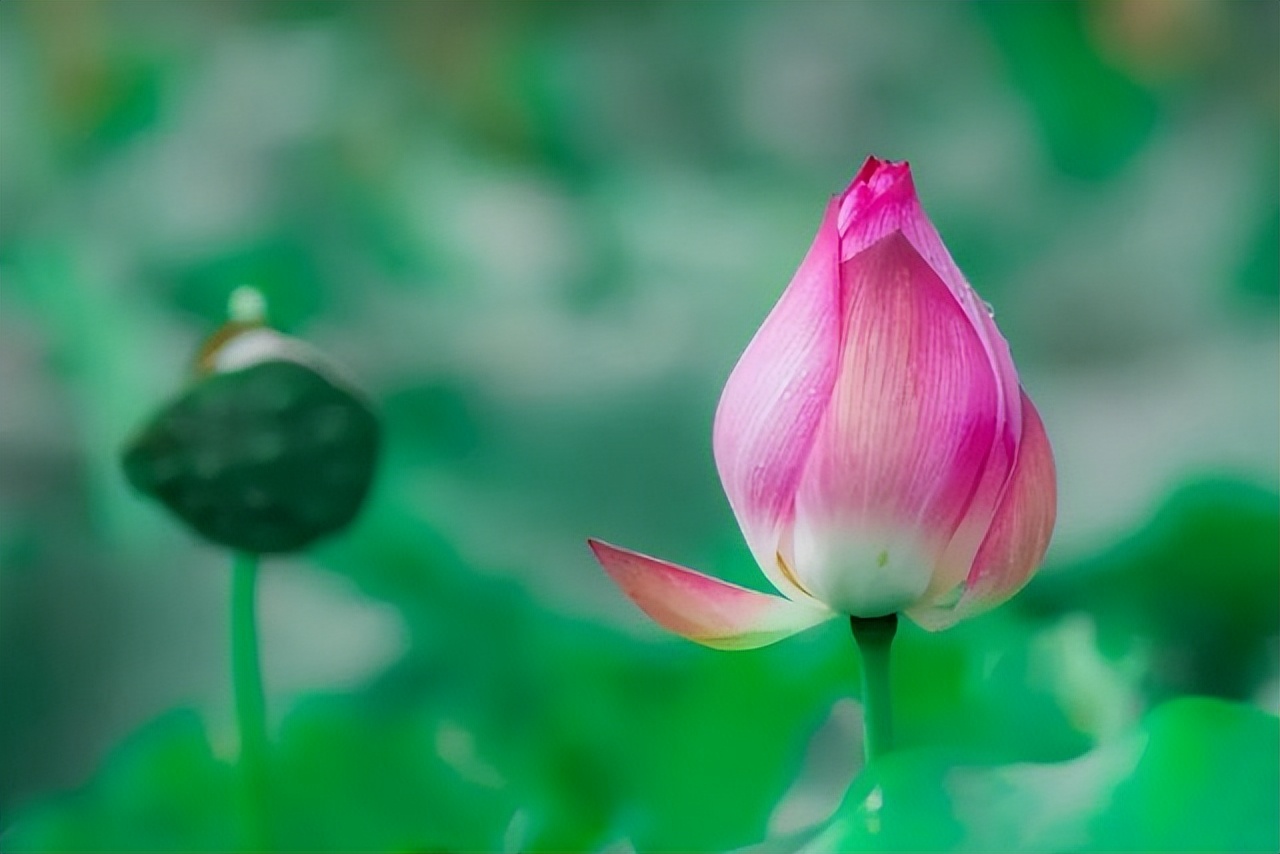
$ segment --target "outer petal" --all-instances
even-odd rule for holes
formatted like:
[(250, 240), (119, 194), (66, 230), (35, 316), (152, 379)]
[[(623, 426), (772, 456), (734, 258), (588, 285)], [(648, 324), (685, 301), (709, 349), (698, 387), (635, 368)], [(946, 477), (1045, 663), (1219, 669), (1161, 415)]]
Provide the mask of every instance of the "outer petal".
[(894, 231), (900, 231), (948, 287), (975, 327), (1001, 380), (1002, 401), (1009, 404), (1010, 437), (1015, 440), (1021, 431), (1020, 416), (1016, 403), (1019, 393), (1016, 371), (1007, 344), (999, 332), (989, 309), (977, 296), (954, 261), (919, 201), (908, 163), (882, 161), (872, 157), (865, 164), (842, 196), (838, 224), (841, 241), (841, 258), (846, 260)]
[(790, 598), (803, 601), (809, 598), (794, 582), (778, 552), (792, 520), (795, 489), (835, 380), (840, 345), (839, 240), (836, 229), (837, 203), (833, 199), (807, 255), (789, 285), (744, 352), (727, 381), (716, 414), (713, 435), (714, 452), (723, 487), (748, 544), (762, 570), (778, 590)]
[[(995, 511), (997, 501), (1017, 452), (1017, 442), (1022, 430), (1018, 378), (1009, 349), (986, 305), (974, 292), (952, 258), (918, 200), (908, 163), (883, 161), (873, 157), (868, 159), (842, 197), (838, 225), (841, 236), (841, 258), (847, 260), (894, 231), (900, 231), (951, 291), (981, 341), (999, 383), (997, 414), (1000, 429), (985, 483), (976, 492), (968, 514), (949, 547), (945, 564), (951, 568), (969, 566)], [(948, 588), (961, 581), (962, 574), (937, 579)]]
[[(995, 363), (1016, 380), (1003, 388), (1011, 403), (1017, 400), (1016, 374), (1008, 349), (985, 304), (978, 298), (952, 258), (919, 201), (907, 162), (886, 162), (873, 157), (866, 162), (841, 198), (838, 227), (841, 239), (841, 259), (846, 260), (894, 231), (900, 231), (946, 284), (976, 327)], [(1018, 416), (1015, 410), (1013, 418), (1016, 425)]]
[(963, 593), (954, 607), (938, 606), (907, 613), (920, 625), (933, 630), (944, 628), (962, 619), (992, 608), (1008, 599), (1022, 587), (1040, 564), (1048, 547), (1056, 517), (1056, 472), (1051, 448), (1042, 421), (1030, 400), (1023, 391), (1020, 395), (1023, 432), (1015, 466), (990, 527), (965, 582)]
[(830, 611), (734, 585), (674, 564), (590, 539), (589, 544), (599, 562), (618, 585), (647, 615), (660, 625), (689, 639), (713, 648), (735, 650), (755, 648), (773, 643), (834, 616)]
[(998, 387), (982, 343), (946, 286), (901, 233), (893, 233), (845, 262), (843, 271), (845, 292), (843, 350), (832, 400), (819, 429), (797, 493), (794, 552), (796, 576), (813, 595), (835, 609), (861, 616), (875, 616), (907, 608), (922, 597), (984, 474), (998, 427)]

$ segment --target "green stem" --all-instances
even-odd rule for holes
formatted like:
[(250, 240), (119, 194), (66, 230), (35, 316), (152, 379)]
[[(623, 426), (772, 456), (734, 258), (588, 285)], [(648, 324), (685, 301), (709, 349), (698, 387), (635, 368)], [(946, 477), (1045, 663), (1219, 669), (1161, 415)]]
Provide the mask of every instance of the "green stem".
[(892, 750), (892, 712), (890, 674), (890, 649), (898, 624), (897, 613), (879, 617), (869, 618), (851, 617), (852, 632), (862, 658), (862, 691), (866, 760), (868, 764)]
[(241, 805), (247, 849), (261, 851), (269, 850), (267, 739), (264, 690), (259, 657), (256, 618), (256, 583), (258, 571), (258, 556), (250, 553), (237, 553), (234, 558), (231, 612), (231, 637), (232, 671), (236, 715), (240, 746), (239, 762)]

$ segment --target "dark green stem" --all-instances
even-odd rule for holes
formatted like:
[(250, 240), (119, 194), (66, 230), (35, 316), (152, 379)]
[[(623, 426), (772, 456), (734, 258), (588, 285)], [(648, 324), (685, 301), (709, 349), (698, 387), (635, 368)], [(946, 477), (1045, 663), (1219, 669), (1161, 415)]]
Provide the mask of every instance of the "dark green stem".
[(891, 614), (886, 616), (870, 618), (851, 617), (852, 632), (862, 658), (862, 691), (866, 760), (868, 764), (892, 750), (892, 710), (890, 676), (890, 649), (898, 624), (898, 614)]
[(231, 613), (231, 637), (232, 671), (236, 716), (240, 743), (239, 764), (242, 815), (245, 833), (245, 848), (262, 852), (271, 848), (268, 814), (268, 750), (264, 690), (259, 657), (256, 617), (256, 585), (258, 570), (258, 556), (253, 554), (237, 553), (234, 558)]

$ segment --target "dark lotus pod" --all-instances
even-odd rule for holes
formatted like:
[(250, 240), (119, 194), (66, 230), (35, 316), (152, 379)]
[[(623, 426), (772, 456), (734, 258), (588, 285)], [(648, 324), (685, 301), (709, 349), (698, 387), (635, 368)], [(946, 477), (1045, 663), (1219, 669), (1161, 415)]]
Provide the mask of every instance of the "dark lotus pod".
[(268, 357), (243, 367), (203, 375), (170, 403), (126, 446), (122, 462), (127, 479), (137, 490), (160, 501), (205, 538), (237, 550), (252, 553), (292, 552), (348, 525), (357, 514), (371, 485), (379, 447), (378, 419), (360, 395), (319, 365), (306, 360)]

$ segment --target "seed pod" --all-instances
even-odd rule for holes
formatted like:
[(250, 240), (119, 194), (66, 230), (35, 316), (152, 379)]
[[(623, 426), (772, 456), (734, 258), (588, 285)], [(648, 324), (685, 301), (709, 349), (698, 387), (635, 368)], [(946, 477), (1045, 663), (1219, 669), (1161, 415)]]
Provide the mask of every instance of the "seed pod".
[(251, 322), (237, 320), (213, 335), (198, 356), (196, 380), (158, 413), (124, 448), (123, 467), (131, 486), (162, 503), (205, 538), (240, 551), (255, 553), (294, 552), (352, 522), (371, 486), (379, 447), (379, 422), (363, 396), (308, 345)]

